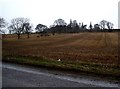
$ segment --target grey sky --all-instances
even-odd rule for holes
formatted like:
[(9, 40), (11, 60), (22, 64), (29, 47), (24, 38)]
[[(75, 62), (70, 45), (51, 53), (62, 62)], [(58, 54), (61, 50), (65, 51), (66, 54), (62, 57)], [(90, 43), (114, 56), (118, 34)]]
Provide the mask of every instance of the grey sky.
[(120, 2), (119, 0), (118, 6), (119, 10), (118, 8), (118, 27), (120, 30)]
[(25, 17), (30, 18), (32, 24), (33, 23), (35, 27), (38, 23), (44, 24), (48, 26), (52, 25), (55, 20), (60, 18), (65, 20), (68, 24), (69, 23), (70, 19), (75, 20), (77, 20), (77, 22), (84, 22), (84, 23), (89, 25), (89, 24), (91, 20), (92, 24), (98, 23), (102, 20), (104, 19), (109, 21), (113, 23), (114, 23), (114, 28), (118, 28), (118, 1), (120, 0), (0, 0), (0, 16), (4, 17), (9, 23), (12, 18), (21, 17)]

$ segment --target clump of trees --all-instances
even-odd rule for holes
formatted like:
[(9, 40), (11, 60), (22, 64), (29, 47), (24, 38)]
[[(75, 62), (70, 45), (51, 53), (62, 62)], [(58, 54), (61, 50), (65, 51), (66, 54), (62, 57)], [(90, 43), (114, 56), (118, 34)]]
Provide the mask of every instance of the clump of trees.
[(110, 22), (105, 20), (102, 20), (100, 23), (101, 29), (103, 30), (107, 29), (108, 31), (112, 31), (114, 25), (112, 25), (114, 24)]
[[(63, 19), (58, 18), (60, 19), (55, 20), (53, 24), (53, 26), (52, 24), (49, 28), (45, 25), (41, 24), (37, 24), (35, 28), (36, 33), (37, 33), (41, 36), (49, 36), (48, 34), (50, 33), (54, 35), (56, 34), (54, 33), (76, 33), (88, 31), (92, 32), (97, 31), (109, 31), (109, 32), (113, 31), (113, 28), (114, 24), (108, 21), (104, 20), (100, 21), (100, 23), (98, 23), (94, 24), (93, 26), (91, 21), (90, 24), (87, 29), (87, 24), (85, 24), (82, 22), (83, 23), (78, 23), (77, 20), (72, 20), (74, 21), (70, 20), (71, 21), (67, 24)], [(8, 29), (10, 34), (17, 34), (18, 38), (19, 40), (21, 35), (22, 34), (27, 34), (27, 38), (29, 38), (30, 33), (32, 33), (33, 29), (33, 27), (28, 18), (24, 18), (20, 17), (22, 18), (16, 18), (12, 19), (10, 25), (9, 23)], [(4, 18), (0, 17), (0, 32), (5, 33), (2, 29), (3, 27), (4, 29), (7, 25), (7, 24)]]
[(75, 33), (89, 31), (91, 32), (96, 31), (110, 31), (110, 33), (113, 29), (113, 25), (114, 27), (113, 23), (110, 22), (105, 20), (100, 21), (100, 23), (99, 24), (95, 24), (93, 26), (91, 21), (90, 24), (88, 28), (87, 29), (87, 24), (82, 23), (84, 22), (80, 23), (76, 23), (78, 22), (75, 20), (72, 21), (71, 19), (69, 24), (66, 24), (66, 22), (64, 20), (60, 19), (57, 20), (56, 19), (54, 23), (49, 29), (53, 34), (58, 33)]
[(50, 29), (54, 36), (55, 33), (61, 33), (65, 32), (67, 23), (62, 19), (57, 19), (57, 21), (56, 19)]
[(22, 34), (26, 34), (24, 33), (28, 34), (28, 39), (29, 37), (29, 35), (32, 30), (31, 28), (33, 27), (31, 26), (28, 18), (14, 18), (16, 19), (12, 19), (11, 22), (11, 23), (8, 28), (11, 34), (12, 33), (17, 34), (18, 35), (18, 39), (20, 39), (20, 35)]
[[(38, 24), (35, 29), (37, 31), (35, 32), (41, 35), (41, 36), (46, 35), (44, 36), (48, 36), (47, 31), (46, 31), (48, 27), (47, 26), (42, 24)], [(39, 36), (38, 35), (38, 37), (39, 37)]]

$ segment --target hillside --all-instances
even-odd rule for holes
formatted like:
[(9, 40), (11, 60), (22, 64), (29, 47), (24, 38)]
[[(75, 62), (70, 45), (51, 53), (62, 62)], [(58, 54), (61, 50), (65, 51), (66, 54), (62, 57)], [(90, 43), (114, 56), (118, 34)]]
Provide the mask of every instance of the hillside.
[[(89, 68), (89, 64), (97, 64), (97, 67), (96, 65), (92, 66), (92, 70), (94, 71), (97, 69), (98, 65), (100, 65), (99, 67), (100, 69), (99, 70), (103, 72), (101, 67), (102, 65), (105, 72), (106, 70), (110, 68), (109, 73), (111, 73), (111, 71), (118, 74), (120, 73), (119, 68), (115, 67), (119, 65), (118, 52), (118, 33), (116, 32), (98, 32), (100, 33), (94, 32), (92, 33), (86, 32), (82, 33), (70, 34), (58, 34), (49, 36), (37, 37), (37, 34), (32, 34), (28, 40), (26, 36), (27, 35), (23, 35), (22, 34), (21, 39), (17, 39), (17, 35), (7, 35), (5, 39), (3, 39), (3, 53), (2, 51), (3, 57), (3, 61), (5, 60), (9, 61), (15, 59), (19, 57), (32, 58), (32, 60), (36, 61), (36, 64), (38, 64), (36, 60), (40, 61), (42, 59), (40, 58), (46, 59), (50, 61), (54, 61), (55, 63), (56, 64), (51, 63), (51, 62), (46, 65), (48, 66), (51, 64), (58, 67), (62, 65), (62, 67), (66, 66), (74, 69), (72, 64), (70, 63), (74, 63), (74, 67), (79, 69), (82, 68), (78, 66), (82, 65), (77, 63), (87, 63), (87, 66), (82, 64), (84, 66), (82, 70), (85, 68), (85, 71), (90, 69), (91, 72), (91, 69)], [(59, 59), (61, 60), (61, 64), (57, 64), (57, 63)], [(64, 65), (64, 62), (68, 62), (66, 63)], [(44, 65), (44, 62), (41, 64)]]

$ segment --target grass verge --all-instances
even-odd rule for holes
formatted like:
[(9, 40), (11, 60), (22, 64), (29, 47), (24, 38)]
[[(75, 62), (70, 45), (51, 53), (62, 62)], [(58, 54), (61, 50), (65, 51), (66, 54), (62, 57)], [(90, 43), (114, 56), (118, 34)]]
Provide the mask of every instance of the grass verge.
[(60, 70), (65, 70), (77, 72), (81, 72), (93, 74), (105, 76), (109, 76), (108, 77), (110, 76), (118, 79), (119, 80), (120, 80), (120, 76), (119, 78), (120, 72), (120, 66), (112, 65), (104, 65), (95, 63), (81, 62), (65, 61), (61, 61), (49, 60), (45, 58), (41, 57), (37, 58), (39, 57), (33, 57), (19, 56), (13, 57), (9, 56), (5, 56), (2, 61), (5, 62), (10, 62), (19, 64), (32, 66), (39, 67), (43, 67), (55, 69)]

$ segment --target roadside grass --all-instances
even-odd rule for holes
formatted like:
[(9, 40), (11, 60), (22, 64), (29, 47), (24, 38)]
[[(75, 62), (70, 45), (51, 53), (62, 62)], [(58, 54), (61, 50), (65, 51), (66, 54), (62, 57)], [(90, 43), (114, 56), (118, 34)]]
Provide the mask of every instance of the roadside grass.
[(55, 69), (60, 70), (66, 70), (75, 72), (79, 73), (78, 72), (90, 73), (91, 74), (101, 75), (105, 76), (104, 75), (109, 77), (110, 76), (116, 78), (117, 76), (117, 79), (120, 79), (119, 76), (120, 72), (119, 68), (120, 70), (120, 66), (114, 65), (106, 65), (90, 62), (86, 62), (78, 61), (80, 62), (68, 61), (64, 61), (50, 60), (43, 57), (33, 57), (27, 56), (29, 57), (23, 56), (18, 56), (14, 57), (10, 56), (6, 56), (5, 58), (4, 56), (2, 61), (5, 62), (17, 63), (18, 64), (26, 65), (38, 67), (43, 67)]

